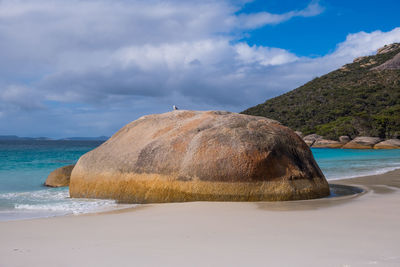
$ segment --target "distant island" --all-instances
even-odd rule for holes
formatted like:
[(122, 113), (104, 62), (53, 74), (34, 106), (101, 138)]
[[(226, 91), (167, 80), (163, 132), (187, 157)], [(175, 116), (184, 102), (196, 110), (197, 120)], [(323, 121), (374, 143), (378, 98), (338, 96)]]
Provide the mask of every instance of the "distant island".
[(46, 140), (56, 140), (75, 141), (105, 141), (110, 138), (108, 136), (90, 137), (69, 137), (65, 138), (57, 139), (46, 137), (21, 137), (14, 135), (0, 135), (0, 140)]
[(63, 140), (80, 141), (105, 141), (109, 139), (109, 137), (107, 136), (101, 136), (97, 137), (70, 137), (59, 139), (57, 140)]
[(277, 97), (268, 100), (264, 103), (250, 108), (241, 113), (262, 116), (277, 120), (294, 130), (299, 131), (304, 135), (316, 134), (324, 138), (339, 141), (341, 136), (347, 136), (353, 139), (360, 136), (377, 137), (383, 139), (400, 139), (400, 43), (396, 43), (380, 48), (375, 55), (362, 57), (354, 59), (353, 63), (345, 65), (340, 68), (321, 77), (315, 79), (296, 89)]

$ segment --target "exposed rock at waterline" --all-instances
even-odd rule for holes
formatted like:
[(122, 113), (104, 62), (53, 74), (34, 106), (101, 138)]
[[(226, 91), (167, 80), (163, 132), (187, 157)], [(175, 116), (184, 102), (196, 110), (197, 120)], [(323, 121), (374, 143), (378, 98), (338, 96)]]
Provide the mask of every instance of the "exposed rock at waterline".
[(343, 144), (345, 144), (351, 141), (350, 137), (348, 136), (340, 136), (339, 138), (339, 142)]
[(62, 167), (58, 168), (49, 174), (44, 184), (45, 186), (54, 187), (60, 187), (67, 186), (69, 185), (71, 173), (75, 165), (69, 165)]
[(297, 134), (275, 121), (266, 118), (219, 111), (190, 111), (178, 110), (167, 113), (145, 116), (125, 126), (99, 147), (87, 153), (81, 157), (72, 172), (70, 186), (70, 197), (103, 198), (116, 199), (122, 202), (139, 203), (193, 201), (243, 201), (288, 200), (316, 198), (329, 195), (329, 187), (310, 150)]
[(315, 148), (340, 148), (344, 145), (343, 144), (337, 141), (324, 139), (318, 139), (313, 143), (312, 147)]
[(373, 147), (376, 149), (400, 149), (400, 139), (390, 139), (378, 143)]
[(311, 147), (316, 141), (316, 140), (323, 139), (323, 137), (319, 135), (315, 134), (312, 134), (305, 136), (303, 139), (306, 144)]
[(374, 145), (382, 141), (382, 139), (377, 137), (356, 137), (356, 138), (344, 145), (342, 148), (349, 149), (370, 149), (374, 147)]

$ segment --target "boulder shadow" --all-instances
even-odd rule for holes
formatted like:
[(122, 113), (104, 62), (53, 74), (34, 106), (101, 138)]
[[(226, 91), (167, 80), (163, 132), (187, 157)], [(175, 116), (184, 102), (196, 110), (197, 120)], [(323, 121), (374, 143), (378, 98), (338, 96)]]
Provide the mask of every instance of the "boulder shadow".
[(326, 197), (322, 198), (306, 200), (290, 201), (266, 202), (260, 202), (256, 203), (259, 209), (271, 211), (289, 211), (310, 210), (314, 210), (324, 208), (332, 207), (348, 203), (358, 197), (366, 193), (366, 189), (358, 187), (346, 185), (338, 184), (329, 184), (330, 190), (330, 195)]

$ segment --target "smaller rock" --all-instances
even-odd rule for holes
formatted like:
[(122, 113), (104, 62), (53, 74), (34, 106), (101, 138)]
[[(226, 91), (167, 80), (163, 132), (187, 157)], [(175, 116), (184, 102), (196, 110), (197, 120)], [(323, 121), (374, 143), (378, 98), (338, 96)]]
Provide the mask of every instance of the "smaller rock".
[(342, 148), (347, 149), (372, 149), (374, 146), (376, 144), (382, 141), (383, 140), (377, 137), (356, 137), (356, 138), (344, 145)]
[(339, 138), (339, 142), (343, 144), (350, 142), (351, 140), (349, 136), (340, 136)]
[(58, 187), (69, 186), (71, 173), (75, 165), (70, 165), (58, 168), (49, 174), (49, 175), (46, 180), (44, 185), (46, 186), (53, 187)]
[(374, 146), (374, 149), (400, 149), (400, 139), (388, 139), (390, 140), (386, 140), (379, 143)]
[(315, 141), (319, 139), (323, 139), (323, 137), (319, 135), (315, 134), (311, 134), (306, 136), (303, 138), (303, 140), (307, 145), (311, 147), (315, 142)]
[(343, 144), (337, 141), (324, 139), (317, 139), (312, 146), (314, 148), (340, 148), (344, 145)]

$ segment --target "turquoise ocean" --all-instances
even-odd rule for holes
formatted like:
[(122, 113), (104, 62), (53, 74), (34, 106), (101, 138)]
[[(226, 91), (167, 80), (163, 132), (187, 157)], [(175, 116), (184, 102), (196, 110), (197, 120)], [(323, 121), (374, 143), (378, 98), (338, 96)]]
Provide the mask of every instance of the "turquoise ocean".
[[(80, 156), (100, 145), (102, 141), (56, 141), (46, 140), (40, 141), (19, 140), (15, 141), (0, 141), (0, 221), (34, 218), (86, 213), (129, 207), (134, 205), (122, 205), (110, 200), (69, 199), (68, 188), (48, 188), (42, 185), (50, 172), (59, 167), (75, 163)], [(319, 148), (312, 151), (317, 162), (328, 180), (355, 177), (382, 173), (400, 168), (400, 150), (360, 150), (326, 149)]]

